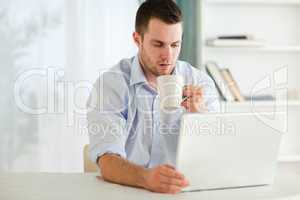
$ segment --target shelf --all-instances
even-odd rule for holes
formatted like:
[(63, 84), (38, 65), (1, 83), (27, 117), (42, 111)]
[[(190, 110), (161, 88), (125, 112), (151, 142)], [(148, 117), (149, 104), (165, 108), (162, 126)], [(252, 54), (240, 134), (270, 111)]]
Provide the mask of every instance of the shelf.
[(287, 102), (281, 101), (276, 102), (274, 101), (256, 101), (250, 102), (252, 101), (238, 102), (226, 102), (224, 101), (220, 103), (228, 105), (233, 106), (254, 106), (252, 105), (259, 106), (272, 106), (276, 105), (281, 106), (287, 106), (285, 105), (292, 106), (300, 106), (300, 100), (291, 100)]
[(238, 51), (245, 51), (262, 52), (267, 52), (290, 53), (300, 53), (300, 46), (274, 46), (256, 47), (225, 47), (209, 46), (205, 45), (207, 46), (205, 48), (209, 50), (224, 50), (229, 51), (227, 50)]
[(290, 156), (279, 156), (278, 161), (281, 162), (299, 162), (300, 160), (300, 155), (292, 155)]
[(205, 3), (214, 4), (225, 4), (252, 4), (269, 5), (300, 5), (300, 1), (298, 0), (206, 0)]

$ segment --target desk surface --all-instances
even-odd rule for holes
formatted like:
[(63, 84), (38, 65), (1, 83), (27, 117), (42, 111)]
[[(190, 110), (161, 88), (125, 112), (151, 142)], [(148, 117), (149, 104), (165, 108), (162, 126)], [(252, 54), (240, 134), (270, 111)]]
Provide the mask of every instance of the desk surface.
[(92, 173), (85, 174), (81, 173), (75, 174), (43, 173), (0, 173), (0, 199), (7, 200), (49, 200), (58, 200), (62, 199), (65, 200), (70, 199), (74, 200), (81, 199), (97, 200), (102, 199), (123, 200), (158, 199), (162, 200), (167, 199), (190, 199), (188, 200), (212, 199), (290, 199), (288, 200), (300, 199), (300, 162), (295, 163), (280, 163), (278, 167), (278, 172), (273, 185), (269, 186), (265, 186), (244, 188), (222, 190), (206, 191), (190, 192), (171, 195), (153, 193), (142, 189), (133, 188), (105, 182), (96, 178), (96, 174)]

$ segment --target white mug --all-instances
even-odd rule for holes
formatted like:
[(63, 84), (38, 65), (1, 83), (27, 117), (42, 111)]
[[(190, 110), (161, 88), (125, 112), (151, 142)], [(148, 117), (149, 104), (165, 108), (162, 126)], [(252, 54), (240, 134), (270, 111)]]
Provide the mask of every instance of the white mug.
[(182, 100), (182, 96), (184, 84), (184, 80), (182, 76), (180, 75), (162, 75), (164, 76), (159, 76), (157, 79), (157, 85), (158, 93), (160, 101), (160, 108), (162, 109), (166, 109), (170, 110), (180, 108)]

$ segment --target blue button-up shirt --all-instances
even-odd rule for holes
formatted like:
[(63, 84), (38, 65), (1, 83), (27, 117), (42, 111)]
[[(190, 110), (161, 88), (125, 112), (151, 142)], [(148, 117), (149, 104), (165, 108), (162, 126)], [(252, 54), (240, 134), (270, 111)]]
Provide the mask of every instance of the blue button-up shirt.
[[(136, 164), (148, 167), (152, 167), (161, 164), (175, 164), (180, 121), (182, 114), (186, 112), (184, 107), (170, 111), (161, 111), (159, 108), (159, 97), (156, 90), (149, 86), (139, 62), (138, 55), (130, 59), (126, 59), (122, 60), (116, 65), (101, 75), (96, 82), (90, 96), (87, 104), (88, 112), (88, 127), (90, 142), (89, 148), (91, 161), (96, 162), (98, 157), (106, 153), (114, 153)], [(204, 95), (204, 100), (207, 112), (215, 112), (219, 110), (219, 100), (214, 83), (206, 74), (195, 68), (186, 62), (181, 61), (177, 61), (173, 74), (181, 74), (184, 78), (185, 84), (199, 85), (203, 87)]]

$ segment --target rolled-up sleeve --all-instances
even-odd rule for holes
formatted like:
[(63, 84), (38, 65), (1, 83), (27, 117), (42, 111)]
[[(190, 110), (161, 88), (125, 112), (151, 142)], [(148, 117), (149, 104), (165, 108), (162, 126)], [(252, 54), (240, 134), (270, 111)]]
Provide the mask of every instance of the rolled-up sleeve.
[(89, 155), (91, 160), (96, 163), (98, 158), (99, 157), (106, 153), (114, 153), (119, 155), (124, 158), (126, 158), (125, 145), (128, 135), (126, 128), (126, 115), (127, 109), (126, 104), (126, 85), (120, 73), (109, 72), (105, 72), (96, 82), (90, 95), (87, 105), (88, 110), (87, 115), (89, 139)]

